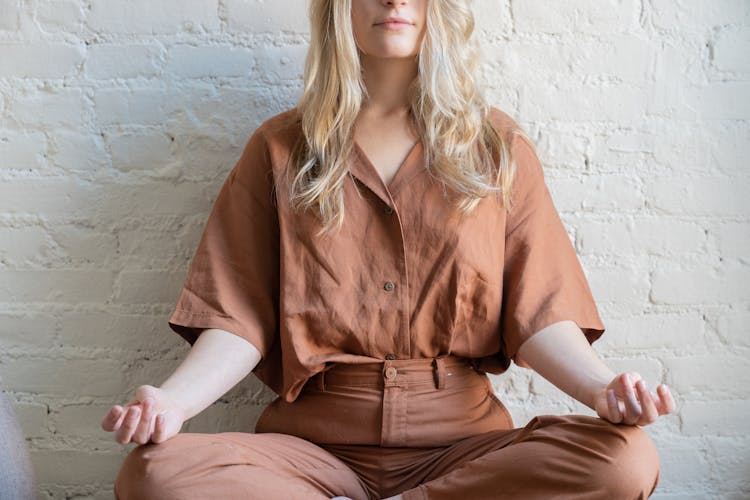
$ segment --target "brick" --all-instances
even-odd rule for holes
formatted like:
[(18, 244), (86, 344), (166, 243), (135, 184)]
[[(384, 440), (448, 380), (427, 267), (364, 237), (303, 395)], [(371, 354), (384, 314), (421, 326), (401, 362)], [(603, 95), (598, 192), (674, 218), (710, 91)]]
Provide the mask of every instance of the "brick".
[(620, 311), (641, 311), (646, 304), (648, 296), (649, 285), (647, 277), (641, 272), (629, 266), (617, 267), (611, 266), (598, 268), (593, 266), (589, 267), (582, 263), (588, 281), (597, 304), (602, 307), (607, 303), (617, 304)]
[(50, 251), (54, 245), (47, 231), (41, 227), (27, 226), (29, 227), (0, 227), (0, 241), (4, 242), (0, 250), (0, 258), (8, 262), (22, 265), (27, 265), (32, 262), (38, 262), (43, 261), (51, 256)]
[(6, 360), (0, 365), (0, 376), (5, 387), (15, 391), (51, 394), (62, 394), (68, 396), (108, 396), (122, 391), (124, 387), (123, 363), (115, 360), (103, 359), (98, 360), (74, 359), (15, 358)]
[(681, 405), (680, 412), (682, 423), (681, 432), (688, 436), (732, 436), (745, 437), (747, 433), (747, 415), (750, 410), (750, 401), (744, 400), (725, 400), (717, 401), (687, 401)]
[(68, 311), (60, 314), (60, 338), (63, 345), (70, 346), (98, 348), (114, 348), (134, 351), (139, 349), (145, 352), (154, 352), (165, 351), (184, 342), (178, 335), (171, 331), (167, 323), (168, 314), (130, 314), (100, 311)]
[(653, 273), (652, 286), (650, 297), (653, 302), (659, 304), (693, 304), (728, 303), (739, 300), (750, 300), (750, 288), (746, 287), (750, 276), (750, 269), (747, 265), (725, 262), (718, 271), (714, 271), (704, 264), (693, 264), (684, 269), (659, 269)]
[(661, 363), (655, 359), (637, 357), (625, 358), (620, 356), (615, 358), (607, 358), (605, 362), (612, 370), (616, 375), (628, 371), (634, 371), (639, 373), (651, 391), (655, 391), (656, 387), (663, 382), (661, 371), (662, 373)]
[[(201, 183), (196, 184), (187, 182), (177, 184), (155, 181), (145, 184), (108, 183), (95, 184), (80, 182), (67, 178), (60, 179), (56, 177), (39, 179), (14, 179), (0, 184), (0, 198), (4, 201), (2, 209), (5, 213), (30, 214), (43, 213), (54, 214), (65, 214), (69, 217), (90, 218), (101, 222), (108, 219), (120, 220), (125, 217), (134, 216), (154, 216), (168, 214), (182, 214), (207, 213), (211, 207), (211, 201), (205, 193), (209, 190), (215, 197), (220, 188)], [(37, 195), (32, 198), (26, 194), (32, 190)]]
[(16, 402), (14, 405), (15, 412), (23, 433), (26, 438), (37, 438), (48, 437), (50, 433), (47, 425), (48, 417), (47, 409), (46, 405), (38, 403)]
[[(662, 165), (680, 164), (682, 172), (694, 171), (703, 177), (707, 165), (715, 162), (724, 164), (719, 158), (727, 154), (730, 149), (730, 133), (725, 137), (718, 138), (704, 129), (697, 129), (681, 123), (677, 123), (661, 130), (654, 131), (654, 146), (653, 155), (655, 163)], [(736, 139), (734, 147), (736, 151), (740, 141)], [(727, 165), (734, 164), (728, 160)]]
[(19, 17), (20, 9), (18, 0), (0, 0), (0, 30), (5, 30), (10, 31), (18, 29), (19, 25)]
[(139, 170), (154, 171), (172, 160), (172, 140), (167, 134), (150, 132), (146, 133), (138, 132), (121, 133), (108, 136), (108, 143), (111, 153), (113, 167), (121, 171), (128, 171)]
[(74, 32), (80, 32), (84, 18), (84, 13), (78, 1), (65, 1), (57, 0), (50, 2), (41, 2), (36, 4), (35, 15), (35, 20), (43, 31), (49, 33)]
[(160, 74), (162, 63), (162, 51), (157, 45), (137, 44), (117, 44), (113, 43), (91, 45), (88, 50), (87, 57), (84, 64), (84, 72), (87, 78), (97, 80), (105, 80), (118, 78), (154, 77)]
[(0, 258), (19, 267), (38, 267), (47, 266), (53, 263), (85, 263), (106, 261), (116, 250), (115, 235), (102, 233), (96, 230), (72, 224), (58, 224), (49, 230), (36, 226), (32, 226), (13, 228), (0, 228), (0, 241), (6, 242), (6, 248), (0, 250)]
[(568, 70), (567, 80), (583, 78), (593, 76), (610, 79), (620, 82), (640, 83), (650, 78), (651, 70), (654, 63), (657, 44), (653, 41), (636, 37), (629, 33), (624, 34), (608, 34), (605, 41), (579, 39), (569, 42), (571, 55)]
[(691, 87), (684, 93), (691, 104), (691, 108), (696, 110), (699, 120), (742, 120), (750, 114), (750, 100), (745, 99), (750, 92), (750, 83), (744, 82), (712, 82), (709, 86), (695, 88)]
[(254, 69), (254, 74), (266, 81), (281, 81), (290, 80), (295, 81), (301, 79), (302, 73), (300, 66), (296, 62), (304, 59), (306, 48), (303, 46), (292, 46), (290, 47), (269, 47), (254, 53), (256, 59)]
[(305, 33), (309, 31), (309, 23), (306, 6), (296, 0), (278, 0), (271, 2), (260, 0), (227, 0), (225, 4), (227, 24), (229, 32), (252, 33), (275, 32), (301, 32)]
[(709, 0), (681, 0), (676, 2), (672, 0), (654, 0), (651, 2), (652, 8), (652, 19), (655, 26), (661, 30), (671, 32), (679, 31), (688, 33), (699, 30), (701, 31), (707, 28), (728, 24), (743, 24), (747, 25), (750, 20), (750, 6), (745, 0), (725, 0), (721, 1)]
[(721, 313), (717, 323), (717, 330), (719, 338), (726, 344), (726, 348), (730, 349), (738, 347), (750, 347), (750, 318), (750, 313), (746, 312), (731, 312), (727, 311)]
[(120, 273), (120, 283), (119, 290), (114, 297), (115, 302), (131, 304), (141, 304), (174, 303), (186, 277), (186, 271), (182, 270), (177, 272), (157, 271), (124, 271)]
[(750, 52), (750, 32), (746, 29), (725, 29), (719, 32), (713, 51), (713, 63), (718, 69), (735, 73), (742, 73), (746, 75), (750, 72), (750, 62), (747, 57), (742, 57)]
[(63, 262), (76, 264), (101, 263), (109, 261), (117, 251), (116, 235), (104, 232), (103, 230), (75, 224), (60, 224), (51, 229), (50, 233), (58, 248)]
[(84, 124), (84, 101), (82, 89), (76, 88), (71, 88), (63, 90), (47, 86), (41, 90), (28, 92), (8, 103), (7, 108), (7, 117), (17, 124), (25, 126), (68, 127), (79, 129)]
[(719, 253), (725, 258), (733, 258), (742, 259), (746, 257), (748, 248), (750, 248), (750, 223), (746, 222), (742, 222), (722, 221), (709, 227), (708, 232), (716, 237)]
[(176, 266), (175, 270), (186, 270), (189, 263), (196, 251), (200, 236), (204, 229), (208, 217), (208, 213), (185, 219), (189, 222), (175, 222), (160, 226), (148, 227), (145, 223), (133, 228), (123, 228), (117, 231), (119, 253), (124, 265), (141, 266), (147, 265), (157, 268), (161, 267)]
[(550, 177), (550, 182), (557, 177), (549, 172), (554, 165), (554, 174), (564, 177), (566, 170), (572, 170), (574, 176), (583, 175), (582, 169), (585, 164), (585, 152), (587, 148), (587, 141), (570, 130), (557, 130), (551, 129), (543, 136), (535, 141), (535, 146), (542, 161), (546, 176)]
[(2, 161), (0, 164), (0, 169), (6, 170), (10, 169), (17, 170), (36, 170), (40, 169), (44, 166), (47, 146), (47, 140), (43, 134), (39, 132), (29, 131), (2, 131), (0, 134), (0, 157)]
[(87, 20), (90, 28), (97, 32), (120, 34), (143, 34), (148, 35), (163, 34), (215, 32), (219, 29), (218, 0), (205, 0), (198, 2), (185, 2), (177, 0), (164, 0), (157, 2), (152, 2), (148, 0), (111, 0), (105, 3), (99, 2), (92, 3)]
[[(143, 88), (131, 89), (109, 88), (99, 88), (94, 91), (94, 103), (99, 123), (106, 126), (127, 123), (133, 123), (143, 125), (154, 125), (161, 124), (172, 115), (184, 109), (185, 103), (175, 93), (160, 89)], [(193, 98), (200, 98), (197, 94)]]
[(76, 404), (64, 405), (57, 411), (49, 415), (56, 433), (68, 437), (72, 436), (93, 439), (100, 439), (113, 440), (113, 434), (102, 429), (101, 426), (101, 421), (114, 404), (123, 404), (125, 401), (108, 404), (100, 404), (96, 403), (88, 404)]
[(564, 216), (566, 211), (581, 210), (593, 211), (611, 210), (620, 212), (640, 209), (643, 205), (643, 196), (638, 192), (637, 181), (631, 177), (619, 175), (585, 176), (579, 175), (572, 178), (558, 179), (546, 174), (547, 184), (557, 209)]
[(0, 346), (7, 348), (13, 346), (20, 346), (25, 347), (32, 346), (48, 348), (51, 340), (53, 338), (58, 327), (58, 323), (57, 319), (54, 315), (42, 312), (36, 312), (27, 311), (18, 313), (6, 312), (0, 312)]
[(733, 436), (707, 436), (705, 440), (708, 445), (708, 455), (713, 463), (712, 479), (719, 485), (720, 491), (726, 498), (732, 497), (735, 492), (750, 493), (750, 478), (748, 478), (748, 459), (744, 451), (747, 446), (747, 439), (738, 439)]
[(114, 273), (106, 271), (82, 270), (0, 270), (0, 302), (16, 303), (31, 302), (53, 302), (74, 304), (84, 302), (101, 302), (107, 300), (112, 294), (114, 279)]
[(230, 46), (220, 46), (216, 45), (206, 46), (177, 45), (170, 48), (167, 54), (167, 62), (165, 70), (170, 73), (183, 78), (218, 77), (245, 77), (249, 75), (253, 68), (254, 63), (253, 52), (245, 48), (237, 48)]
[[(2, 43), (0, 47), (0, 73), (6, 78), (10, 77), (33, 78), (58, 78), (75, 75), (84, 57), (84, 51), (81, 46), (54, 44), (18, 44)], [(39, 64), (40, 59), (45, 64)]]
[(99, 135), (62, 130), (56, 133), (51, 142), (52, 152), (50, 156), (51, 164), (65, 171), (88, 177), (91, 173), (104, 170), (109, 164), (103, 142)]
[(510, 8), (508, 4), (499, 4), (493, 0), (473, 0), (475, 14), (476, 30), (481, 33), (490, 33), (493, 35), (503, 35), (511, 32), (513, 25), (513, 20), (510, 13)]
[(750, 361), (744, 357), (728, 353), (720, 354), (704, 354), (674, 358), (663, 358), (663, 362), (667, 371), (667, 379), (666, 383), (685, 396), (691, 394), (709, 392), (716, 398), (723, 397), (740, 396), (741, 389), (727, 382), (734, 380), (738, 373), (747, 373), (750, 369)]
[(706, 447), (704, 443), (694, 438), (683, 437), (679, 440), (668, 441), (658, 443), (658, 448), (661, 476), (656, 492), (665, 491), (682, 491), (686, 493), (690, 490), (701, 489), (706, 477), (706, 472), (710, 469), (710, 465), (706, 458)]
[(699, 348), (705, 346), (705, 323), (700, 313), (665, 313), (653, 312), (622, 318), (606, 318), (605, 323), (606, 331), (597, 342), (597, 348), (604, 352), (618, 353), (625, 349), (635, 351), (643, 351), (670, 347), (674, 346), (682, 349)]
[(31, 458), (39, 485), (55, 484), (85, 484), (114, 479), (124, 458), (124, 453), (77, 450), (43, 449), (31, 451)]
[[(673, 220), (674, 218), (637, 216), (603, 221), (585, 221), (580, 224), (576, 233), (578, 247), (583, 254), (633, 255), (658, 254), (666, 256), (690, 252), (701, 254), (707, 251), (708, 245), (706, 232), (700, 224), (691, 221)], [(671, 237), (662, 238), (667, 232)]]
[(513, 3), (512, 8), (516, 31), (521, 32), (563, 34), (607, 34), (627, 31), (637, 26), (639, 3), (633, 0), (618, 1), (614, 0), (570, 0), (563, 2), (549, 3), (542, 0), (525, 0), (527, 1)]
[(596, 121), (601, 120), (617, 122), (622, 125), (634, 124), (638, 120), (632, 110), (643, 108), (643, 103), (648, 94), (645, 90), (628, 85), (611, 85), (604, 88), (576, 85), (574, 90), (569, 79), (563, 86), (551, 88), (547, 85), (537, 84), (529, 84), (520, 88), (520, 109), (518, 114), (528, 121), (546, 120), (575, 122)]

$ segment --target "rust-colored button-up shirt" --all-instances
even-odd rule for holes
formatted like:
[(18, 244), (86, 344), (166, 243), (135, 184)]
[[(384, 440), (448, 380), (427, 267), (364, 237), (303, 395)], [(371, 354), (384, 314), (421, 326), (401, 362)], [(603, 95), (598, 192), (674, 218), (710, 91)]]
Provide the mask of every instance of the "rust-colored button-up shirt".
[[(561, 320), (574, 320), (591, 343), (605, 331), (586, 278), (545, 183), (542, 166), (531, 145), (521, 136), (513, 133), (511, 147), (516, 163), (515, 204), (508, 211), (493, 195), (483, 198), (473, 213), (463, 219), (453, 213), (441, 185), (425, 169), (422, 143), (415, 144), (388, 186), (359, 146), (354, 148), (345, 185), (345, 223), (340, 232), (316, 238), (319, 224), (311, 213), (294, 213), (284, 195), (289, 190), (281, 174), (300, 129), (295, 107), (266, 120), (252, 135), (217, 196), (168, 325), (192, 345), (203, 328), (221, 328), (252, 342), (263, 356), (253, 373), (286, 401), (293, 402), (308, 379), (334, 362), (359, 363), (450, 354), (469, 357), (478, 369), (495, 374), (506, 371), (520, 344), (545, 326)], [(491, 117), (503, 132), (517, 122), (495, 107)]]

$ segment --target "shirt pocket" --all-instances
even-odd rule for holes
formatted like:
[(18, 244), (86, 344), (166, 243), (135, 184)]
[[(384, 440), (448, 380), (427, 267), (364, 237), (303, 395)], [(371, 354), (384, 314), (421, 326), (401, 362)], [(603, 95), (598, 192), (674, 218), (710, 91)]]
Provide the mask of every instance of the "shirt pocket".
[(456, 328), (464, 329), (478, 333), (499, 328), (502, 296), (501, 284), (490, 281), (475, 271), (471, 271), (460, 280), (456, 298)]

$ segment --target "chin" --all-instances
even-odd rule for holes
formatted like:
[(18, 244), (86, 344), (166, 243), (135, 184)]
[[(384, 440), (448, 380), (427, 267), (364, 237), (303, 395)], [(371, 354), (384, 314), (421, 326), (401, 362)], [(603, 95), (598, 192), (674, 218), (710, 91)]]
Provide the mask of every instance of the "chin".
[(416, 56), (419, 52), (415, 52), (413, 48), (390, 47), (390, 48), (381, 50), (373, 51), (369, 53), (372, 56), (382, 58), (407, 58)]

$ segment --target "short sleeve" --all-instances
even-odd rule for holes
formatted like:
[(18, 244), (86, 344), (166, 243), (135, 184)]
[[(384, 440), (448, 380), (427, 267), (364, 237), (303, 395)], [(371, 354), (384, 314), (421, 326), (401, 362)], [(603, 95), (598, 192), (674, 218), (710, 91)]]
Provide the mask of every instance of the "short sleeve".
[(520, 345), (541, 329), (558, 321), (571, 320), (577, 324), (591, 344), (598, 339), (605, 329), (581, 264), (555, 206), (545, 181), (542, 166), (533, 146), (524, 135), (514, 134), (511, 147), (516, 166), (516, 176), (512, 191), (514, 202), (509, 208), (506, 224), (503, 282), (503, 300), (501, 324), (505, 355), (521, 366), (529, 367), (515, 359)]
[(240, 158), (222, 185), (206, 223), (196, 251), (190, 264), (184, 284), (168, 323), (171, 329), (193, 345), (202, 329), (219, 328), (240, 336), (253, 344), (265, 359), (277, 336), (277, 321), (279, 286), (279, 238), (278, 219), (273, 189), (273, 175), (267, 147), (262, 131), (258, 129), (254, 132), (244, 148)]

